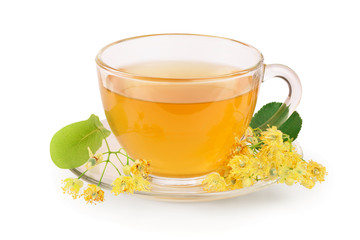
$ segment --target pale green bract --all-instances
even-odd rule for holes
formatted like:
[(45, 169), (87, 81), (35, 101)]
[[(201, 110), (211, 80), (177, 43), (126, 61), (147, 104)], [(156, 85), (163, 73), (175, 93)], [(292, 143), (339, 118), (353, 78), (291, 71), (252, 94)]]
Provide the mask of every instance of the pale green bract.
[(95, 153), (101, 146), (104, 139), (109, 136), (111, 132), (105, 128), (100, 121), (98, 116), (92, 114), (87, 120), (74, 123), (67, 126), (58, 131), (53, 137), (50, 144), (50, 152), (52, 160), (58, 168), (69, 169), (76, 168), (84, 164), (89, 158), (88, 147)]

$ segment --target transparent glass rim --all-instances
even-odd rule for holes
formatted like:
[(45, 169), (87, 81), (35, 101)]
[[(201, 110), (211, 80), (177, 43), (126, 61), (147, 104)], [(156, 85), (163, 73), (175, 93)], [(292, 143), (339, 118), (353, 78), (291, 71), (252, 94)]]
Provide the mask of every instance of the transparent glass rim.
[(199, 34), (177, 33), (164, 33), (162, 34), (156, 34), (144, 35), (127, 38), (120, 40), (114, 42), (107, 45), (100, 50), (96, 56), (95, 60), (97, 65), (101, 68), (121, 77), (132, 78), (137, 80), (161, 82), (170, 82), (174, 83), (174, 78), (154, 77), (139, 75), (120, 70), (110, 66), (104, 63), (102, 59), (102, 55), (104, 51), (113, 46), (128, 41), (141, 38), (147, 38), (157, 36), (172, 36), (176, 35), (187, 36), (195, 36), (204, 37), (217, 38), (226, 40), (234, 42), (254, 50), (259, 54), (259, 58), (256, 64), (250, 67), (232, 73), (216, 75), (202, 78), (176, 78), (177, 82), (181, 81), (187, 82), (195, 80), (196, 81), (213, 81), (226, 79), (240, 76), (251, 72), (261, 67), (263, 64), (264, 59), (262, 54), (259, 50), (252, 46), (234, 39), (229, 38), (210, 35)]

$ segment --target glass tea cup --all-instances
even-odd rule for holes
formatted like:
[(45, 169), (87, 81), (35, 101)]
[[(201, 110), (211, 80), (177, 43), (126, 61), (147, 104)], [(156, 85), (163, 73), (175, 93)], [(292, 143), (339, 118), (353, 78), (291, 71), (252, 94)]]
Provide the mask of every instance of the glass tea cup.
[(166, 185), (187, 185), (197, 183), (207, 175), (217, 169), (229, 154), (236, 138), (241, 138), (249, 125), (255, 108), (260, 85), (264, 80), (275, 77), (279, 77), (287, 82), (289, 87), (289, 95), (283, 105), (266, 124), (272, 125), (272, 121), (286, 114), (290, 116), (301, 99), (301, 84), (295, 72), (283, 65), (276, 64), (264, 65), (262, 53), (253, 47), (238, 41), (220, 37), (192, 34), (156, 34), (129, 38), (112, 43), (101, 49), (96, 58), (100, 90), (107, 121), (120, 144), (133, 159), (147, 159), (151, 164), (153, 182)]

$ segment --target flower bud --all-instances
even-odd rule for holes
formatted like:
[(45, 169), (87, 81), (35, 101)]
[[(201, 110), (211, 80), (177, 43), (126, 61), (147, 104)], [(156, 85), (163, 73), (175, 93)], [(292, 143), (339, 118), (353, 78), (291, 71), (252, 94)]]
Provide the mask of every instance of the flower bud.
[(270, 171), (270, 175), (272, 176), (276, 176), (277, 174), (277, 170), (275, 168), (271, 168)]
[(286, 178), (285, 183), (289, 186), (293, 185), (295, 181), (293, 180), (295, 179), (290, 178)]
[(131, 167), (129, 165), (125, 165), (123, 168), (123, 172), (125, 175), (129, 175), (131, 170)]
[(89, 158), (89, 160), (88, 161), (91, 166), (94, 166), (96, 163), (96, 159), (94, 158)]
[(249, 187), (253, 184), (251, 179), (249, 178), (244, 178), (242, 182), (244, 188), (245, 187)]
[(239, 166), (242, 167), (243, 167), (247, 164), (243, 161), (241, 159), (239, 162)]
[(314, 181), (310, 180), (304, 180), (306, 181), (302, 181), (301, 184), (302, 185), (307, 188), (310, 189), (314, 187), (315, 183)]
[(314, 168), (313, 173), (314, 175), (318, 175), (320, 172), (318, 168)]
[(95, 158), (91, 157), (90, 157), (86, 163), (85, 165), (86, 169), (90, 170), (91, 169), (97, 164), (97, 160)]

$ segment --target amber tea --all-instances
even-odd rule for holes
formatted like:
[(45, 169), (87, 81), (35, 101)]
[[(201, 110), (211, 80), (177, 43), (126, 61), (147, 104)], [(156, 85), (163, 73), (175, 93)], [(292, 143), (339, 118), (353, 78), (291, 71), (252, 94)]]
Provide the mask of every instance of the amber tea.
[[(204, 62), (178, 61), (154, 61), (129, 65), (121, 68), (122, 72), (133, 74), (134, 78), (139, 77), (140, 85), (135, 80), (130, 81), (125, 77), (109, 75), (104, 78), (99, 77), (101, 93), (106, 116), (114, 134), (131, 157), (151, 160), (152, 174), (158, 176), (180, 178), (202, 176), (215, 170), (220, 162), (228, 155), (236, 137), (242, 136), (251, 119), (256, 104), (258, 87), (258, 80), (254, 81), (253, 76), (240, 76), (227, 84), (211, 81), (211, 77), (225, 75), (240, 71), (236, 68), (231, 66)], [(148, 85), (145, 80), (141, 80), (141, 76), (146, 76), (151, 79)]]

